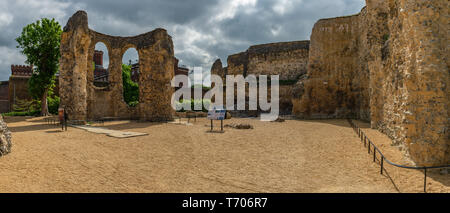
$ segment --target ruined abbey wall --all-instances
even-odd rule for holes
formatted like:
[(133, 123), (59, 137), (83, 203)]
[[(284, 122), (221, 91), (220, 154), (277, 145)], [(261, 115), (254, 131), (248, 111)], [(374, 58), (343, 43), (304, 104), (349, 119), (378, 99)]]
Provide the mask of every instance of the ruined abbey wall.
[(226, 75), (242, 75), (246, 76), (252, 74), (257, 76), (262, 75), (280, 75), (280, 80), (296, 80), (306, 73), (309, 50), (309, 41), (295, 41), (293, 42), (285, 42), (265, 44), (252, 46), (244, 52), (231, 55), (227, 58), (227, 67), (223, 69), (220, 59), (216, 60), (211, 69), (211, 73), (219, 75), (224, 77)]
[(361, 63), (359, 56), (360, 44), (360, 29), (359, 27), (360, 17), (356, 14), (355, 16), (341, 17), (333, 19), (325, 19), (321, 20), (316, 23), (312, 32), (308, 68), (308, 79), (298, 84), (303, 84), (304, 92), (301, 103), (296, 102), (293, 113), (302, 118), (332, 118), (359, 117), (364, 119), (368, 119), (369, 105), (368, 107), (369, 98), (367, 94), (368, 88), (368, 70), (359, 68)]
[(302, 118), (331, 117), (370, 120), (373, 128), (377, 128), (393, 139), (395, 145), (399, 145), (412, 160), (420, 165), (441, 165), (450, 163), (448, 126), (449, 122), (449, 99), (448, 26), (448, 0), (423, 1), (403, 0), (366, 0), (367, 6), (358, 15), (319, 20), (315, 25), (312, 34), (307, 78), (297, 84), (299, 92), (294, 101), (294, 114)]
[(306, 74), (307, 65), (308, 63), (309, 45), (309, 41), (298, 41), (294, 42), (286, 42), (267, 44), (252, 46), (248, 49), (248, 70), (247, 74), (262, 75), (280, 75), (280, 80), (294, 80), (299, 79), (302, 75)]
[(449, 100), (450, 89), (448, 35), (449, 29), (449, 1), (445, 0), (421, 1), (391, 0), (380, 4), (388, 14), (387, 19), (387, 39), (381, 48), (381, 53), (369, 64), (371, 72), (371, 118), (372, 126), (381, 130), (393, 139), (395, 144), (403, 146), (412, 160), (422, 165), (441, 165), (450, 163), (450, 135), (448, 131), (449, 121)]
[[(295, 41), (291, 42), (285, 42), (265, 44), (252, 46), (244, 52), (236, 54), (230, 55), (227, 60), (228, 67), (223, 67), (222, 63), (220, 59), (216, 60), (211, 69), (211, 73), (221, 76), (225, 83), (225, 75), (242, 75), (246, 76), (251, 74), (256, 76), (263, 75), (267, 75), (270, 79), (269, 75), (279, 75), (281, 80), (279, 93), (280, 97), (280, 108), (281, 114), (291, 114), (292, 110), (292, 98), (294, 94), (294, 86), (296, 86), (289, 82), (295, 82), (305, 75), (307, 69), (309, 49), (309, 41)], [(289, 83), (287, 84), (283, 84), (283, 80)], [(248, 91), (246, 94), (248, 100)], [(270, 91), (268, 91), (268, 95), (270, 95)], [(254, 115), (256, 113), (249, 113)]]
[(249, 64), (248, 52), (246, 51), (247, 52), (243, 52), (235, 54), (228, 56), (227, 61), (228, 66), (227, 67), (226, 69), (227, 75), (242, 75), (246, 76), (248, 71), (248, 62)]
[(225, 79), (225, 77), (227, 74), (227, 68), (225, 67), (223, 67), (222, 61), (219, 59), (217, 59), (213, 64), (211, 68), (211, 74), (217, 75), (221, 77), (223, 79)]
[[(87, 14), (83, 11), (79, 11), (70, 18), (63, 32), (61, 43), (60, 78), (60, 86), (61, 106), (66, 107), (70, 119), (83, 121), (107, 117), (128, 118), (137, 118), (152, 121), (171, 120), (174, 112), (171, 106), (171, 97), (173, 90), (170, 83), (174, 73), (174, 55), (172, 39), (164, 29), (157, 29), (151, 32), (132, 37), (122, 37), (105, 35), (94, 31), (88, 28), (88, 21)], [(122, 55), (130, 48), (134, 48), (138, 51), (140, 67), (139, 86), (139, 104), (135, 107), (130, 107), (123, 101), (122, 68)], [(109, 85), (105, 87), (98, 87), (94, 85), (94, 73), (93, 61), (95, 46), (98, 42), (103, 42), (108, 50), (110, 60), (109, 69)]]

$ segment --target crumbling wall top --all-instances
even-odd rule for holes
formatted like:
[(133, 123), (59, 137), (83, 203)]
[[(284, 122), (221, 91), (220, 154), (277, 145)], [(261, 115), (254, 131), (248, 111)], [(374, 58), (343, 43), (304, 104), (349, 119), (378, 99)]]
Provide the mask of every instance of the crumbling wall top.
[(310, 50), (309, 49), (310, 42), (311, 41), (308, 40), (304, 41), (299, 41), (285, 42), (273, 43), (257, 45), (251, 46), (248, 51), (251, 54), (265, 54), (269, 53), (286, 52), (294, 51), (300, 49)]
[(86, 12), (81, 10), (79, 11), (77, 11), (68, 21), (66, 25), (63, 30), (65, 32), (72, 31), (79, 27), (83, 28), (87, 30), (88, 28), (88, 17)]
[(248, 62), (248, 52), (246, 51), (247, 52), (243, 52), (235, 54), (228, 56), (227, 61), (228, 65), (230, 66), (232, 64), (238, 65), (243, 64), (247, 64)]

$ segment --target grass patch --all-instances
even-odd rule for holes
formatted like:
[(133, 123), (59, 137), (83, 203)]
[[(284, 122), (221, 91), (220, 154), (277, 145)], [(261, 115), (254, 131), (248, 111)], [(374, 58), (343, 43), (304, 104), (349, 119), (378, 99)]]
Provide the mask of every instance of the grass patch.
[(12, 112), (6, 113), (2, 113), (2, 116), (39, 116), (40, 114), (40, 110), (36, 110), (34, 111), (18, 112)]
[[(182, 99), (182, 100), (176, 102), (176, 106), (177, 112), (186, 112), (186, 110), (185, 109), (189, 107), (189, 105), (191, 110), (187, 110), (188, 111), (199, 111), (208, 112), (207, 106), (208, 108), (211, 103), (211, 100), (207, 99), (197, 100), (192, 99), (190, 100), (186, 99)], [(202, 108), (202, 110), (195, 110), (195, 108), (197, 105), (197, 108)]]

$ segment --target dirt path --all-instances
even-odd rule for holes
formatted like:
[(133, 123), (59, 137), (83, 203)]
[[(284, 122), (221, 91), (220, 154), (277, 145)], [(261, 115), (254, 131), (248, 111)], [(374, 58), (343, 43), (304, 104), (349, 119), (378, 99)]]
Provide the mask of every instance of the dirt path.
[[(116, 130), (147, 133), (150, 135), (134, 138), (118, 139), (69, 127), (69, 132), (61, 132), (57, 127), (45, 125), (41, 118), (5, 118), (13, 134), (13, 149), (11, 154), (0, 158), (0, 192), (202, 192), (397, 192), (390, 179), (379, 174), (379, 166), (373, 163), (371, 158), (345, 120), (315, 121), (301, 121), (289, 120), (283, 123), (263, 122), (252, 119), (233, 119), (224, 123), (248, 123), (254, 126), (254, 130), (244, 130), (226, 129), (225, 133), (208, 133), (209, 123), (206, 119), (200, 119), (192, 126), (169, 124), (161, 124), (126, 122), (106, 122), (105, 127)], [(402, 192), (421, 192), (421, 172), (404, 173), (411, 179), (404, 187), (400, 180), (396, 187)], [(432, 177), (430, 191), (441, 192), (450, 192), (450, 187), (437, 178)], [(416, 184), (411, 184), (416, 178), (420, 181)], [(400, 170), (399, 177), (404, 174)]]

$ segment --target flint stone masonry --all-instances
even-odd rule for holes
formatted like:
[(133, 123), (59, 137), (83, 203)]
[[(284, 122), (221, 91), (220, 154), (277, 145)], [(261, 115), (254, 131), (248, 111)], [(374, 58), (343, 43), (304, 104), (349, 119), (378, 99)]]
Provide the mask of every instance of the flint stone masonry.
[(211, 69), (211, 73), (221, 76), (230, 75), (242, 75), (246, 76), (250, 74), (253, 74), (257, 76), (262, 75), (280, 75), (280, 80), (295, 80), (306, 74), (309, 52), (309, 41), (296, 41), (292, 42), (285, 42), (265, 44), (252, 46), (244, 52), (231, 55), (228, 57), (227, 62), (228, 66), (226, 68), (222, 68), (222, 63), (219, 58), (213, 65)]
[(0, 115), (0, 157), (10, 153), (11, 151), (12, 144), (11, 139), (11, 133), (3, 119), (3, 116)]
[[(149, 121), (160, 121), (171, 120), (174, 112), (171, 106), (171, 97), (174, 91), (170, 84), (174, 74), (174, 51), (172, 39), (163, 28), (133, 37), (125, 37), (111, 36), (96, 32), (88, 28), (88, 20), (87, 13), (83, 11), (77, 11), (69, 20), (63, 31), (61, 43), (60, 76), (60, 86), (61, 106), (66, 107), (69, 119), (83, 121), (107, 117), (115, 117), (127, 119), (137, 119)], [(139, 104), (135, 107), (130, 107), (123, 101), (122, 68), (122, 55), (130, 48), (134, 48), (138, 51), (140, 72), (139, 81)], [(92, 67), (95, 46), (99, 41), (107, 46), (110, 61), (109, 68), (109, 85), (105, 87), (96, 87), (94, 83), (93, 66)]]
[[(251, 74), (256, 76), (263, 75), (279, 75), (281, 80), (286, 80), (295, 81), (300, 79), (306, 74), (309, 52), (309, 41), (294, 41), (292, 42), (285, 42), (265, 44), (252, 46), (244, 52), (236, 54), (230, 55), (227, 60), (228, 67), (223, 67), (221, 60), (217, 59), (214, 63), (211, 69), (211, 73), (221, 76), (225, 84), (226, 82), (225, 75), (241, 75), (246, 76)], [(280, 85), (280, 114), (291, 114), (292, 108), (292, 101), (294, 93), (294, 85)], [(246, 111), (239, 114), (254, 116), (258, 114)], [(246, 93), (246, 100), (248, 100), (248, 90)], [(270, 89), (267, 94), (270, 96)], [(237, 95), (235, 90), (235, 100)], [(226, 94), (224, 88), (224, 96)], [(225, 98), (223, 103), (226, 103)]]
[(228, 65), (226, 69), (227, 69), (227, 75), (240, 75), (247, 76), (248, 66), (249, 60), (249, 56), (247, 51), (245, 52), (243, 52), (231, 55), (227, 58), (227, 63)]
[(325, 19), (321, 20), (316, 23), (312, 32), (308, 68), (308, 79), (304, 80), (298, 83), (304, 85), (304, 93), (301, 103), (294, 99), (294, 114), (301, 118), (343, 118), (350, 117), (361, 118), (365, 120), (369, 119), (368, 70), (360, 65), (365, 63), (360, 61), (359, 54), (360, 47), (358, 46), (359, 42), (359, 15), (343, 17), (332, 19)]
[(217, 59), (213, 64), (211, 70), (211, 74), (217, 75), (221, 77), (221, 78), (225, 80), (225, 78), (227, 74), (227, 69), (223, 67), (223, 65), (220, 59)]
[(257, 76), (262, 75), (280, 75), (280, 80), (296, 80), (306, 73), (309, 54), (309, 41), (297, 41), (295, 42), (284, 42), (251, 46), (248, 50), (249, 64), (247, 74), (253, 74)]
[(315, 25), (311, 37), (310, 54), (307, 77), (297, 83), (293, 112), (297, 117), (304, 118), (326, 117), (331, 118), (351, 118), (371, 121), (371, 126), (387, 134), (393, 141), (393, 145), (398, 145), (405, 151), (405, 155), (421, 166), (430, 166), (450, 164), (449, 105), (450, 84), (448, 39), (449, 0), (425, 0), (421, 1), (405, 0), (366, 0), (366, 6), (358, 15), (319, 20)]

